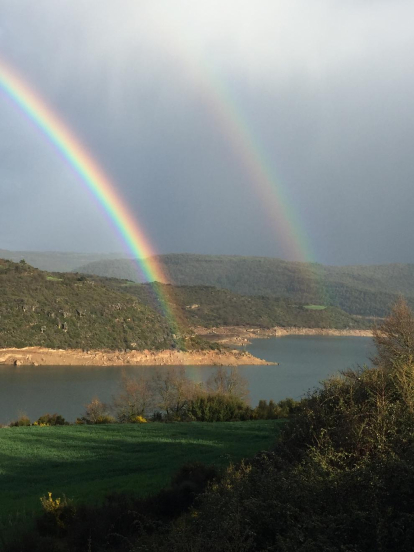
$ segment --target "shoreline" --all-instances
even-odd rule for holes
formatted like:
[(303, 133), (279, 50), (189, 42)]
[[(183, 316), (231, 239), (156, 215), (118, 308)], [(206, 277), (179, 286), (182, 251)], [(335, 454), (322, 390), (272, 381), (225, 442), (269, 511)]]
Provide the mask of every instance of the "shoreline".
[(41, 347), (27, 347), (23, 348), (10, 348), (0, 349), (0, 365), (31, 366), (149, 366), (178, 366), (195, 365), (226, 366), (255, 365), (276, 365), (277, 363), (265, 361), (256, 357), (245, 351), (232, 350), (224, 351), (195, 351), (187, 352), (170, 350), (154, 351), (147, 350), (126, 352), (94, 350), (86, 352), (79, 349), (58, 350)]
[(236, 345), (238, 346), (251, 344), (251, 340), (261, 338), (284, 337), (290, 335), (304, 335), (336, 336), (353, 337), (373, 337), (372, 330), (354, 329), (356, 330), (348, 329), (342, 330), (338, 329), (318, 328), (279, 327), (269, 328), (248, 328), (240, 326), (224, 326), (211, 328), (197, 327), (193, 329), (196, 334), (204, 339), (227, 345)]

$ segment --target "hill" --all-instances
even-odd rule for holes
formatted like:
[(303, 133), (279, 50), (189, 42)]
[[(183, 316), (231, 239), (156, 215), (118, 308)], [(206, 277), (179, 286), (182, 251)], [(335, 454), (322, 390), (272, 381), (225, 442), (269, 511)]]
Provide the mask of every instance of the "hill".
[(24, 260), (33, 267), (50, 272), (70, 272), (77, 268), (78, 266), (92, 262), (98, 262), (102, 260), (108, 261), (122, 257), (119, 253), (113, 254), (80, 253), (74, 252), (60, 252), (12, 251), (0, 249), (0, 258), (16, 262)]
[[(286, 298), (281, 298), (258, 296), (243, 296), (224, 289), (219, 289), (209, 286), (168, 286), (168, 295), (176, 310), (176, 316), (188, 326), (203, 326), (207, 328), (222, 326), (254, 326), (260, 328), (272, 328), (276, 326), (290, 327), (350, 329), (358, 329), (369, 328), (374, 320), (350, 315), (336, 307), (317, 308), (313, 305), (300, 304)], [(109, 286), (118, 291), (132, 295), (144, 304), (157, 309), (156, 298), (158, 294), (154, 293), (154, 287), (163, 288), (166, 284), (138, 284), (113, 279), (105, 282)]]
[[(402, 264), (362, 266), (334, 267), (308, 263), (289, 262), (278, 259), (255, 257), (196, 255), (185, 254), (159, 256), (157, 259), (162, 265), (169, 282), (182, 286), (211, 286), (232, 291), (239, 294), (251, 296), (255, 295), (288, 298), (297, 303), (334, 306), (354, 315), (383, 317), (387, 315), (391, 305), (395, 303), (400, 293), (405, 295), (410, 305), (414, 307), (414, 265)], [(123, 278), (136, 282), (140, 280), (135, 262), (127, 259), (93, 261), (77, 268), (79, 272), (109, 277)]]
[(51, 348), (70, 349), (74, 348), (119, 350), (130, 349), (142, 350), (147, 349), (192, 348), (191, 340), (172, 333), (170, 326), (161, 315), (132, 297), (107, 287), (102, 283), (71, 273), (52, 274), (38, 270), (23, 262), (17, 264), (6, 260), (0, 260), (0, 348), (14, 347), (41, 346)]

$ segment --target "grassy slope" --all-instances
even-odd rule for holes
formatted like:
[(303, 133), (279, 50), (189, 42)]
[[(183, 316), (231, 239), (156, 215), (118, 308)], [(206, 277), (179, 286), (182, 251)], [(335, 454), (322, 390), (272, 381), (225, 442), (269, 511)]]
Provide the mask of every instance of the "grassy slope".
[[(184, 319), (188, 325), (209, 327), (226, 326), (253, 326), (265, 328), (270, 328), (276, 326), (290, 326), (314, 328), (320, 327), (341, 329), (350, 328), (366, 328), (372, 326), (372, 321), (354, 317), (335, 307), (324, 307), (312, 305), (307, 306), (298, 304), (286, 298), (279, 298), (255, 296), (242, 296), (226, 290), (207, 286), (178, 286), (170, 287), (169, 295), (178, 307), (180, 319)], [(154, 295), (149, 284), (135, 284), (117, 280), (111, 280), (106, 283), (117, 290), (134, 295), (139, 301), (154, 307)]]
[[(164, 255), (159, 257), (169, 278), (177, 285), (190, 285), (213, 286), (228, 289), (239, 294), (285, 297), (304, 304), (325, 304), (339, 307), (349, 313), (368, 316), (384, 316), (388, 314), (390, 306), (401, 292), (408, 297), (410, 302), (414, 307), (414, 265), (390, 265), (335, 267), (284, 261), (277, 259), (253, 257), (194, 255)], [(81, 272), (140, 281), (132, 261), (122, 260), (116, 261), (101, 261), (89, 263), (77, 269)]]
[(281, 421), (254, 421), (227, 423), (191, 423), (127, 425), (6, 428), (0, 430), (0, 468), (2, 488), (0, 507), (0, 517), (17, 512), (22, 513), (40, 509), (40, 497), (52, 492), (54, 497), (60, 497), (64, 494), (69, 498), (82, 501), (94, 501), (102, 499), (107, 493), (124, 490), (142, 494), (155, 492), (167, 485), (173, 473), (186, 462), (197, 461), (222, 466), (270, 447), (275, 441)]
[[(173, 337), (171, 328), (163, 317), (137, 300), (109, 288), (100, 283), (77, 277), (75, 274), (64, 274), (52, 275), (33, 268), (29, 265), (0, 260), (0, 347), (44, 346), (53, 348), (112, 349), (168, 349), (173, 344), (179, 347), (183, 345), (180, 337)], [(191, 341), (186, 341), (187, 346), (191, 349)]]

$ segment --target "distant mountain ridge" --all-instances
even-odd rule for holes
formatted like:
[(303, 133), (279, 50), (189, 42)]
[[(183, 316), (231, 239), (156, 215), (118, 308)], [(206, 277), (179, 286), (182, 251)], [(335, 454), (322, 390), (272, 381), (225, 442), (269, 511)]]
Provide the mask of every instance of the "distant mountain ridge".
[[(308, 304), (319, 304), (338, 307), (352, 315), (384, 317), (389, 313), (390, 306), (397, 300), (400, 294), (405, 296), (409, 304), (414, 307), (414, 264), (360, 265), (342, 267), (284, 261), (280, 259), (261, 257), (223, 256), (184, 254), (157, 255), (156, 260), (160, 262), (169, 281), (182, 286), (213, 286), (220, 289), (227, 289), (237, 294), (250, 296), (254, 295), (287, 298), (297, 303)], [(16, 251), (0, 250), (0, 257), (18, 262), (22, 259), (35, 267), (52, 272), (76, 272), (139, 282), (144, 281), (135, 260), (116, 254), (104, 254)]]
[(81, 265), (102, 260), (106, 261), (121, 258), (129, 258), (125, 255), (124, 257), (119, 253), (100, 254), (96, 253), (59, 252), (49, 251), (45, 252), (29, 251), (11, 251), (0, 248), (0, 259), (4, 259), (19, 263), (22, 259), (32, 266), (41, 270), (53, 272), (70, 272)]
[[(155, 257), (162, 265), (168, 281), (177, 285), (192, 286), (211, 286), (232, 291), (242, 295), (258, 295), (288, 298), (299, 303), (308, 304), (321, 304), (338, 307), (351, 314), (355, 315), (383, 317), (389, 313), (390, 306), (397, 300), (400, 293), (406, 297), (410, 305), (414, 307), (414, 264), (367, 265), (338, 267), (315, 264), (284, 261), (280, 259), (257, 257), (198, 255), (188, 254), (169, 254)], [(78, 272), (126, 279), (136, 282), (140, 282), (135, 262), (127, 259), (101, 260), (77, 267)]]

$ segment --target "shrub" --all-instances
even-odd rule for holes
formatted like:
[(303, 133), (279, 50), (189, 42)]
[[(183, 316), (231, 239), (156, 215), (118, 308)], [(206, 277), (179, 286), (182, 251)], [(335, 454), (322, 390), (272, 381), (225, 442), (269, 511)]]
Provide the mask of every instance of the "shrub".
[(142, 424), (143, 423), (147, 423), (147, 420), (142, 416), (139, 415), (134, 417), (129, 421), (132, 423), (138, 423)]
[(268, 404), (266, 400), (260, 400), (258, 406), (254, 409), (253, 413), (255, 419), (273, 419), (288, 418), (297, 412), (300, 404), (299, 402), (295, 401), (291, 398), (287, 398), (282, 400), (275, 404), (273, 400), (270, 400)]
[(56, 414), (50, 415), (51, 414), (46, 414), (42, 416), (36, 421), (35, 421), (33, 425), (46, 425), (51, 426), (64, 425), (68, 425), (68, 424), (62, 416), (55, 413)]
[(10, 427), (29, 426), (31, 425), (31, 422), (29, 418), (25, 415), (21, 415), (16, 421), (10, 423)]
[(95, 398), (90, 403), (85, 406), (85, 413), (82, 417), (77, 419), (75, 423), (80, 424), (84, 423), (87, 424), (105, 424), (114, 423), (115, 419), (111, 416), (109, 412), (109, 408), (106, 404), (101, 402), (99, 399)]
[(67, 528), (67, 524), (74, 516), (76, 511), (71, 501), (68, 501), (64, 495), (63, 500), (59, 498), (53, 499), (51, 491), (47, 496), (40, 497), (40, 499), (44, 513), (44, 517), (39, 519), (38, 527), (41, 532), (45, 533), (49, 532), (54, 533), (60, 533)]
[(240, 421), (248, 420), (252, 418), (252, 412), (249, 406), (238, 396), (218, 394), (213, 394), (198, 396), (189, 403), (187, 411), (189, 418), (195, 421), (210, 422), (217, 422)]

